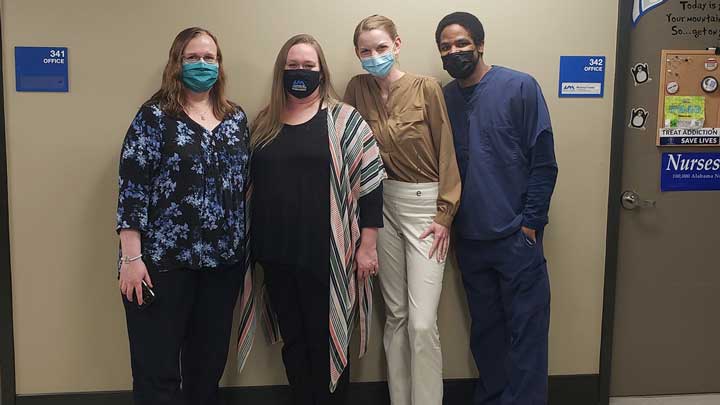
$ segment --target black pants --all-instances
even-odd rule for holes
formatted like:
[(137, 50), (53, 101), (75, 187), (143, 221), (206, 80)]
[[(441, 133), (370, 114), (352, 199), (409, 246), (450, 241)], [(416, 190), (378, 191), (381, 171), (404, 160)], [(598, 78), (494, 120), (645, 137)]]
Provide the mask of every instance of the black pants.
[(330, 299), (329, 272), (318, 271), (268, 263), (262, 263), (265, 274), (265, 281), (273, 308), (277, 315), (283, 342), (282, 356), (295, 405), (337, 405), (346, 403), (349, 380), (349, 365), (343, 374), (334, 393), (329, 392), (330, 377), (329, 332), (329, 303)]
[(243, 265), (239, 265), (220, 270), (174, 270), (160, 273), (149, 268), (156, 298), (151, 305), (141, 310), (124, 298), (131, 356), (134, 401), (136, 405), (183, 405), (219, 405), (218, 383), (224, 371), (228, 353), (234, 307), (241, 287), (244, 275)]

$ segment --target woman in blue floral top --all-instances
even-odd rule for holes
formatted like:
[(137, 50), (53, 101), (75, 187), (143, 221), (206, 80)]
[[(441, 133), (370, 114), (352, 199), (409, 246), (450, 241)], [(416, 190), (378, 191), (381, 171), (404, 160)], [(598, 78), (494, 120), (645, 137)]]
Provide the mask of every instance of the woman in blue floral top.
[[(172, 44), (160, 89), (139, 110), (126, 135), (120, 159), (117, 227), (121, 242), (119, 285), (124, 297), (131, 356), (135, 404), (218, 404), (218, 385), (227, 359), (233, 311), (244, 277), (245, 216), (244, 196), (248, 161), (248, 140), (247, 119), (241, 108), (226, 99), (222, 57), (216, 37), (202, 28), (189, 28), (179, 33)], [(142, 283), (153, 289), (155, 297), (151, 304), (143, 302)]]

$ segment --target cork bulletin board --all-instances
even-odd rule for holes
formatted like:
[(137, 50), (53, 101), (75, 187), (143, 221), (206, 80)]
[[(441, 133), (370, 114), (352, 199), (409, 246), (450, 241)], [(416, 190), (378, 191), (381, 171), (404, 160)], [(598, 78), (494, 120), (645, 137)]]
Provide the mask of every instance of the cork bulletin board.
[(717, 85), (720, 80), (720, 55), (714, 50), (663, 50), (661, 58), (658, 116), (658, 127), (657, 146), (720, 146), (720, 90)]

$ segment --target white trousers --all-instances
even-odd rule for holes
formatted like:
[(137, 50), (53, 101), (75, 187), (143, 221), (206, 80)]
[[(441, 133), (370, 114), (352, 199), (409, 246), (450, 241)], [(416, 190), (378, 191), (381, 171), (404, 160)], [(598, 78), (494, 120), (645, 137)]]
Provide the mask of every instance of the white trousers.
[(438, 263), (435, 257), (428, 259), (428, 255), (434, 236), (430, 235), (424, 241), (418, 238), (431, 224), (437, 212), (438, 183), (409, 183), (387, 180), (384, 183), (384, 228), (379, 229), (378, 244), (379, 276), (386, 309), (386, 321), (384, 331), (384, 345), (388, 366), (388, 381), (392, 405), (441, 405), (443, 396), (442, 357), (437, 320), (437, 312), (442, 286), (445, 262)]

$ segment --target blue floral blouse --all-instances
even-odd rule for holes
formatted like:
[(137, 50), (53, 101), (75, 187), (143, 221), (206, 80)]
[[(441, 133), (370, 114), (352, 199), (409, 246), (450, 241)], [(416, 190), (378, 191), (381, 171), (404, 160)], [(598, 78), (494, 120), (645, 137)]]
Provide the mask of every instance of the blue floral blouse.
[(146, 263), (154, 265), (162, 271), (178, 268), (200, 269), (221, 267), (243, 261), (245, 231), (244, 192), (248, 166), (248, 136), (247, 119), (240, 107), (230, 114), (212, 131), (205, 129), (184, 114), (179, 117), (169, 116), (156, 105), (149, 104), (141, 107), (126, 134), (120, 160), (117, 230), (134, 229), (140, 231), (143, 258)]

